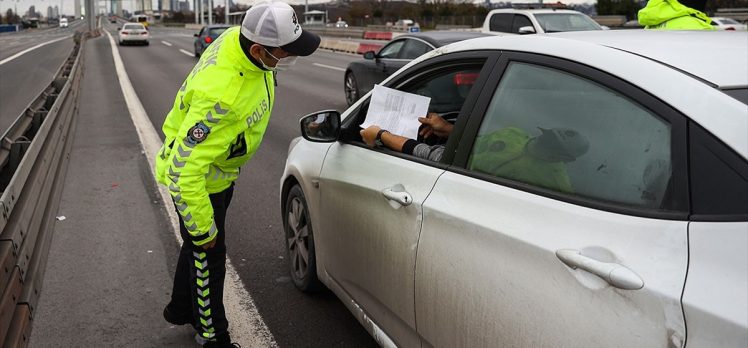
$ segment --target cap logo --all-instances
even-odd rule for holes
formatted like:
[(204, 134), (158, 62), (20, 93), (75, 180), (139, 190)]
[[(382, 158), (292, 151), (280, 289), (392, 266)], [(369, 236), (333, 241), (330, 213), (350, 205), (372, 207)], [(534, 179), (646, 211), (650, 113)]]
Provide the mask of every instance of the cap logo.
[(296, 14), (294, 13), (296, 12), (292, 13), (292, 21), (295, 27), (294, 32), (294, 34), (296, 34), (300, 28), (299, 23), (298, 25), (298, 20)]

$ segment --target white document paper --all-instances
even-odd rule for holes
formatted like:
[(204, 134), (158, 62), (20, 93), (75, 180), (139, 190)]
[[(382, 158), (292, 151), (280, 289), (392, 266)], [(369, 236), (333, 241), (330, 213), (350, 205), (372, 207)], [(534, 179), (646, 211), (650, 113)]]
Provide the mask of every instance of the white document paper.
[(418, 117), (425, 117), (428, 111), (428, 107), (430, 102), (430, 98), (385, 87), (375, 84), (366, 118), (361, 125), (362, 129), (372, 125), (376, 125), (394, 134), (413, 139), (417, 137), (419, 125)]

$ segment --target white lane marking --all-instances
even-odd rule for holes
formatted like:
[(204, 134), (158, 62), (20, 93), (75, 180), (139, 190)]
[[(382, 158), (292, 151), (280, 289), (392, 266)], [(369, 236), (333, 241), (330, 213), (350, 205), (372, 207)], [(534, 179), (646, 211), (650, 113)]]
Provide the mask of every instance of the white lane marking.
[(194, 57), (194, 53), (188, 51), (183, 49), (179, 49), (180, 52), (188, 56), (193, 57)]
[[(277, 347), (275, 340), (259, 314), (252, 298), (245, 289), (231, 261), (227, 255), (224, 300), (224, 306), (228, 309), (226, 315), (230, 323), (232, 339), (247, 347)], [(136, 129), (150, 168), (154, 172), (155, 157), (161, 146), (161, 141), (153, 125), (147, 115), (129, 79), (112, 35), (107, 31), (105, 31), (109, 38), (117, 74), (124, 97), (132, 120)], [(178, 242), (182, 242), (179, 232), (178, 218), (174, 209), (170, 209), (172, 202), (171, 196), (163, 185), (156, 183), (163, 204), (170, 218), (173, 232)]]
[(322, 64), (318, 63), (313, 63), (313, 65), (329, 69), (340, 71), (346, 71), (346, 69), (338, 67), (327, 65)]
[(170, 47), (172, 46), (172, 44), (166, 41), (161, 41), (162, 43), (163, 44)]
[(19, 57), (27, 53), (36, 49), (44, 46), (50, 44), (69, 38), (71, 37), (69, 36), (65, 36), (43, 43), (37, 45), (22, 51), (0, 61), (0, 65), (2, 65)]

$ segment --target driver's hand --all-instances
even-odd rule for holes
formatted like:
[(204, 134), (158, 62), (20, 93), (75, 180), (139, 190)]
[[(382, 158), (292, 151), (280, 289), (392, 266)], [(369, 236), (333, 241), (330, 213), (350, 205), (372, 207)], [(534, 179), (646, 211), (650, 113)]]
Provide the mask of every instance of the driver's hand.
[(425, 127), (420, 131), (420, 135), (424, 138), (428, 138), (432, 135), (442, 138), (447, 138), (451, 133), (453, 129), (453, 125), (445, 120), (440, 116), (436, 113), (431, 112), (425, 117), (419, 117), (418, 119)]
[(381, 128), (375, 125), (373, 125), (361, 130), (360, 133), (361, 136), (363, 141), (370, 147), (374, 147), (375, 143), (376, 137), (380, 129)]

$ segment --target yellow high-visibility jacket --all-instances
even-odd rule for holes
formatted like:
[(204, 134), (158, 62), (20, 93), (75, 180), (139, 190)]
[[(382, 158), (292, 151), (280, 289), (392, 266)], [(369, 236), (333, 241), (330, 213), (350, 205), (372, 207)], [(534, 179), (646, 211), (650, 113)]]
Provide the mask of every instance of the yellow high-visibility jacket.
[(650, 0), (645, 7), (638, 12), (638, 20), (641, 25), (645, 26), (645, 29), (687, 30), (713, 30), (710, 18), (702, 12), (683, 5), (676, 0)]
[(156, 157), (156, 179), (168, 187), (183, 221), (192, 238), (192, 243), (198, 246), (211, 242), (215, 238), (217, 230), (209, 194), (221, 192), (229, 187), (239, 174), (241, 165), (247, 162), (258, 149), (266, 129), (274, 102), (274, 77), (272, 73), (258, 68), (244, 54), (239, 43), (239, 26), (227, 30), (208, 47), (178, 91), (173, 107), (166, 117), (162, 129), (165, 136), (164, 144)]

